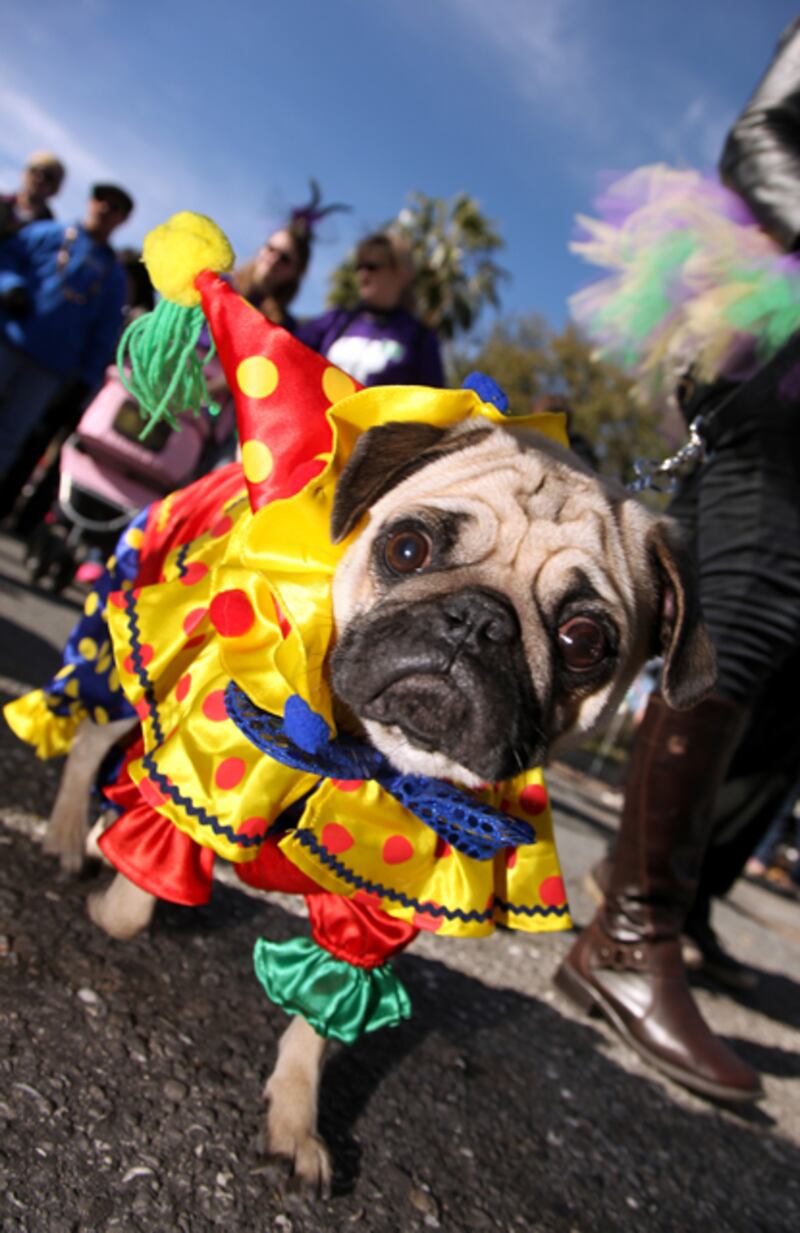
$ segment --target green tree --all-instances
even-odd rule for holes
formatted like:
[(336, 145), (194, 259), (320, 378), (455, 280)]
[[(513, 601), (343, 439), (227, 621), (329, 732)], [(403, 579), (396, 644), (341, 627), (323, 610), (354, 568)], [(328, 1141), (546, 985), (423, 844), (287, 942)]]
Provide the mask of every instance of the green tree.
[(494, 378), (508, 396), (512, 413), (528, 412), (536, 400), (548, 394), (563, 398), (572, 411), (571, 429), (585, 437), (592, 445), (603, 473), (625, 481), (633, 477), (633, 462), (640, 457), (664, 457), (667, 449), (654, 418), (636, 405), (631, 394), (631, 384), (619, 366), (596, 358), (589, 343), (574, 325), (569, 324), (560, 332), (554, 332), (539, 315), (532, 314), (498, 320), (478, 347), (457, 349), (453, 357), (453, 372), (458, 385), (470, 371), (478, 370)]
[[(415, 192), (395, 219), (383, 225), (401, 231), (411, 244), (417, 271), (415, 287), (418, 313), (421, 319), (446, 342), (473, 329), (484, 307), (499, 307), (499, 284), (508, 275), (493, 259), (504, 243), (494, 225), (483, 215), (477, 202), (465, 192), (447, 200)], [(332, 306), (353, 307), (357, 301), (354, 261), (352, 255), (332, 273), (327, 301)]]

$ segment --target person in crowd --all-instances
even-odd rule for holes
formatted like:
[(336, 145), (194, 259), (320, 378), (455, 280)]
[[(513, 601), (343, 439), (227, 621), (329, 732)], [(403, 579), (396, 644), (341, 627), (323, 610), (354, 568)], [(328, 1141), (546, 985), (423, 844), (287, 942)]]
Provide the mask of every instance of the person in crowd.
[(759, 844), (747, 861), (745, 867), (745, 874), (750, 879), (782, 893), (800, 896), (800, 791), (800, 780), (795, 780), (791, 790)]
[(363, 385), (414, 384), (442, 387), (445, 383), (438, 338), (414, 315), (414, 292), (415, 270), (411, 251), (404, 237), (398, 232), (387, 230), (367, 236), (358, 246), (356, 253), (356, 277), (359, 301), (354, 309), (335, 309), (301, 324), (296, 333), (300, 340), (325, 356)]
[[(723, 1100), (748, 1101), (761, 1096), (760, 1076), (710, 1031), (689, 991), (679, 939), (692, 913), (713, 838), (720, 798), (732, 772), (764, 775), (783, 739), (782, 762), (800, 766), (796, 717), (779, 734), (775, 712), (775, 693), (797, 698), (800, 671), (800, 333), (793, 334), (768, 364), (742, 378), (730, 373), (708, 383), (688, 377), (681, 393), (687, 423), (701, 413), (708, 454), (681, 488), (671, 510), (687, 528), (697, 562), (701, 605), (719, 663), (715, 692), (690, 711), (673, 711), (655, 690), (633, 743), (618, 839), (604, 882), (605, 902), (574, 945), (557, 974), (557, 985), (580, 1005), (599, 1009), (629, 1045), (669, 1076), (700, 1094)], [(759, 225), (773, 238), (777, 263), (787, 261), (779, 252), (800, 248), (800, 19), (785, 32), (772, 63), (727, 139), (721, 162), (722, 180), (743, 198)]]
[(130, 215), (134, 202), (125, 190), (113, 184), (99, 184), (93, 187), (81, 223), (66, 226), (55, 221), (32, 222), (0, 245), (0, 477), (8, 476), (29, 433), (35, 429), (50, 401), (65, 381), (77, 381), (83, 399), (100, 385), (119, 336), (126, 297), (126, 276), (109, 242), (111, 235)]
[[(298, 324), (289, 307), (300, 289), (310, 261), (319, 223), (330, 214), (350, 209), (341, 203), (322, 205), (322, 195), (318, 183), (311, 179), (311, 195), (308, 202), (292, 209), (285, 224), (270, 234), (252, 257), (235, 268), (231, 277), (233, 284), (243, 297), (273, 322), (293, 333), (297, 332)], [(205, 377), (209, 397), (221, 407), (211, 444), (204, 455), (204, 470), (214, 469), (233, 459), (238, 447), (232, 399), (219, 360), (216, 356), (207, 369)], [(206, 348), (210, 340), (205, 330), (200, 344)]]
[[(60, 447), (79, 422), (87, 401), (84, 381), (78, 377), (64, 382), (47, 405), (36, 428), (29, 433), (13, 465), (6, 474), (0, 494), (0, 519), (14, 512), (11, 528), (14, 534), (26, 539), (35, 530), (50, 509), (57, 495), (59, 477)], [(155, 304), (154, 290), (140, 251), (134, 248), (123, 248), (116, 253), (125, 275), (126, 298), (121, 319), (126, 325), (140, 315), (153, 309)], [(47, 460), (31, 489), (18, 505), (19, 498), (40, 461), (47, 455)]]
[(318, 225), (324, 219), (334, 213), (349, 210), (348, 206), (338, 203), (323, 206), (321, 189), (313, 178), (310, 183), (311, 195), (308, 202), (291, 210), (287, 221), (267, 238), (254, 256), (236, 268), (233, 274), (233, 282), (239, 292), (260, 311), (272, 321), (295, 333), (297, 329), (297, 321), (288, 309), (299, 291), (309, 263)]
[(294, 333), (297, 327), (296, 320), (289, 310), (289, 306), (299, 291), (311, 254), (312, 232), (305, 224), (291, 220), (285, 227), (281, 227), (267, 238), (253, 257), (236, 268), (233, 274), (233, 282), (240, 294), (269, 319)]
[(65, 177), (65, 166), (55, 155), (47, 151), (38, 151), (30, 155), (23, 171), (20, 188), (14, 193), (0, 195), (0, 241), (14, 234), (24, 226), (35, 221), (52, 220), (54, 216), (48, 204), (49, 200), (59, 192)]

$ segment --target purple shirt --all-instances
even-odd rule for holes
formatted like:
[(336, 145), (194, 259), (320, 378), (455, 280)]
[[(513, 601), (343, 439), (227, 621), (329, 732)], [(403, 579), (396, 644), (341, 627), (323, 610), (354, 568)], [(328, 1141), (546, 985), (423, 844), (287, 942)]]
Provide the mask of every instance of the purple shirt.
[(300, 324), (295, 334), (299, 340), (320, 353), (365, 386), (404, 384), (443, 387), (445, 382), (438, 340), (435, 334), (405, 310), (399, 309), (388, 312), (378, 312), (361, 307), (354, 310), (336, 309)]

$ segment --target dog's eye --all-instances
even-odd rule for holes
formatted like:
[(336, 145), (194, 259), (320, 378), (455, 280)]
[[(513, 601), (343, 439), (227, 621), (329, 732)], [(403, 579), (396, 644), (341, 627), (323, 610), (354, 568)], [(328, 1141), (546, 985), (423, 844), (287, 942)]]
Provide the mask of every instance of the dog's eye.
[(384, 547), (384, 558), (387, 565), (394, 573), (408, 574), (420, 571), (430, 562), (432, 544), (430, 538), (422, 531), (411, 529), (404, 529), (389, 536)]
[(608, 651), (608, 641), (605, 631), (599, 622), (588, 616), (582, 615), (571, 618), (561, 625), (558, 630), (558, 638), (561, 655), (567, 667), (574, 672), (586, 671), (597, 666), (605, 657)]

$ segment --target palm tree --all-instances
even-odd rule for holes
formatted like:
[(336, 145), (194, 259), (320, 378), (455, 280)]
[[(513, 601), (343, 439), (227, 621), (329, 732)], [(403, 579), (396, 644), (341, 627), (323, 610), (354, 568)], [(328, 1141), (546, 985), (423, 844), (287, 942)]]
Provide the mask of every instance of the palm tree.
[[(450, 200), (431, 197), (416, 191), (395, 219), (384, 226), (402, 232), (411, 245), (417, 271), (415, 287), (418, 313), (422, 321), (447, 341), (470, 331), (485, 306), (499, 307), (498, 284), (508, 275), (494, 260), (492, 255), (505, 245), (494, 225), (482, 214), (478, 203), (466, 193), (460, 193)], [(328, 304), (352, 308), (357, 301), (354, 264), (352, 256), (332, 272)]]

